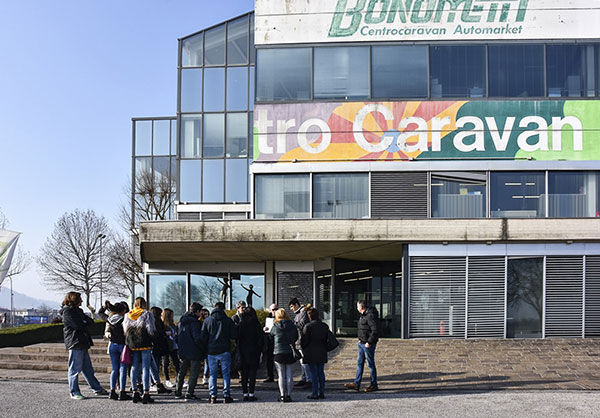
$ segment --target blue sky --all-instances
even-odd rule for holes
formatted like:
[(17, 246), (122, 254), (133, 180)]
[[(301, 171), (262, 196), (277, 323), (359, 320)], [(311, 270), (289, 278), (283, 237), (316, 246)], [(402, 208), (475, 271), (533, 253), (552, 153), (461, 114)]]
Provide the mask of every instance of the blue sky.
[[(20, 0), (0, 2), (0, 159), (2, 166), (0, 185), (0, 208), (10, 221), (10, 229), (22, 232), (21, 243), (34, 257), (61, 215), (76, 208), (91, 209), (106, 217), (116, 230), (118, 206), (124, 199), (123, 191), (131, 168), (131, 117), (174, 115), (176, 109), (177, 39), (253, 9), (253, 1), (247, 0), (74, 0)], [(36, 264), (14, 280), (14, 290), (36, 297), (60, 301), (62, 295), (51, 293), (41, 285)]]

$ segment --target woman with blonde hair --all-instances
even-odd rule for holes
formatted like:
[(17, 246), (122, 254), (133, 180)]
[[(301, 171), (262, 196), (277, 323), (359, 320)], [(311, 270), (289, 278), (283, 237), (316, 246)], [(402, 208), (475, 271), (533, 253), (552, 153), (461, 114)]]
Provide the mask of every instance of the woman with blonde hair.
[(280, 393), (279, 402), (292, 402), (291, 395), (293, 384), (293, 363), (295, 363), (294, 353), (292, 348), (298, 338), (298, 331), (295, 325), (291, 320), (285, 309), (281, 308), (276, 311), (275, 315), (274, 324), (270, 331), (274, 340), (274, 360), (278, 375), (278, 382)]

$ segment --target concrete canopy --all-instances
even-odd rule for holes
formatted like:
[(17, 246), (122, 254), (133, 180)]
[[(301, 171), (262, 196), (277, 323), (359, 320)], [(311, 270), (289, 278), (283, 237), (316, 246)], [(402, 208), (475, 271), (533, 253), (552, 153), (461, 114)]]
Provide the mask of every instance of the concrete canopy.
[(143, 262), (240, 261), (303, 261), (331, 257), (336, 257), (363, 260), (398, 260), (402, 254), (402, 244), (418, 243), (531, 242), (600, 241), (600, 219), (593, 218), (577, 219), (417, 219), (376, 220), (372, 219), (350, 220), (247, 220), (225, 221), (162, 221), (142, 222), (139, 229), (142, 258)]

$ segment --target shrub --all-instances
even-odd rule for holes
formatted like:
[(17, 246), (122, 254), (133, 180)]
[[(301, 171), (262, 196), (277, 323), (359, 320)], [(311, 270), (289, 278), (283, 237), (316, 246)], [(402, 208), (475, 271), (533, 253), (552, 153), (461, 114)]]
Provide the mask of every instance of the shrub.
[[(11, 328), (7, 328), (0, 330), (0, 347), (19, 347), (34, 344), (48, 342), (55, 342), (63, 340), (63, 324), (32, 324)], [(96, 320), (94, 324), (87, 329), (91, 336), (101, 336), (104, 332), (105, 322), (101, 320)]]
[[(257, 316), (259, 321), (264, 328), (266, 318), (269, 314), (270, 313), (264, 310), (256, 310)], [(225, 312), (227, 316), (231, 317), (236, 314), (237, 311), (234, 309), (230, 310), (226, 310)]]

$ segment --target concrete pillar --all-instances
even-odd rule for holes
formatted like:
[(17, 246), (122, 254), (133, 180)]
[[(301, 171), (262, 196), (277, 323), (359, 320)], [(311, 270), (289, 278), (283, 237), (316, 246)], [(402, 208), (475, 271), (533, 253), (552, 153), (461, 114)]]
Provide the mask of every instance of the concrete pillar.
[(268, 309), (269, 306), (275, 302), (276, 283), (274, 262), (267, 261), (269, 262), (265, 262), (265, 270), (264, 299), (265, 309)]

